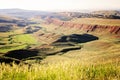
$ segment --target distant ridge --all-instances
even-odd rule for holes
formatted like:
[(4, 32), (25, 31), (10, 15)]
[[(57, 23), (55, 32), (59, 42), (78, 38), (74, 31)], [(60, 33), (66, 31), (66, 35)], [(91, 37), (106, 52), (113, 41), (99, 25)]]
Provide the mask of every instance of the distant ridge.
[(25, 19), (33, 17), (40, 15), (41, 16), (47, 16), (54, 17), (55, 14), (60, 15), (59, 13), (66, 13), (71, 15), (71, 17), (93, 17), (100, 16), (98, 17), (97, 18), (101, 17), (103, 18), (107, 18), (118, 19), (120, 18), (120, 10), (98, 10), (100, 11), (96, 10), (76, 10), (62, 11), (55, 11), (51, 12), (47, 11), (31, 10), (27, 10), (23, 9), (14, 8), (12, 9), (0, 9), (0, 14), (4, 14), (20, 18), (25, 18), (23, 19), (27, 18)]
[(0, 13), (3, 14), (7, 14), (8, 15), (17, 17), (22, 18), (27, 18), (32, 17), (36, 15), (50, 14), (50, 12), (41, 11), (29, 10), (20, 9), (14, 8), (16, 9), (0, 9)]

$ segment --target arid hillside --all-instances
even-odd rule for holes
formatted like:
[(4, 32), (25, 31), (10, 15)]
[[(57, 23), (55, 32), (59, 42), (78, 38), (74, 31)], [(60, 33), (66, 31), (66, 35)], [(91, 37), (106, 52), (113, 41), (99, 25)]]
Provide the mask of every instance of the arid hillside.
[[(107, 33), (119, 35), (120, 33), (120, 26), (119, 22), (120, 22), (119, 20), (115, 20), (101, 19), (86, 18), (84, 19), (85, 18), (79, 19), (74, 19), (71, 21), (62, 21), (57, 19), (49, 18), (48, 20), (47, 18), (47, 23), (50, 24), (51, 24), (51, 23), (56, 25), (60, 27), (60, 26), (65, 28), (68, 27), (72, 29), (72, 28), (76, 28), (78, 30), (86, 32), (90, 32), (99, 33), (97, 32), (103, 33)], [(104, 24), (105, 23), (107, 24)]]

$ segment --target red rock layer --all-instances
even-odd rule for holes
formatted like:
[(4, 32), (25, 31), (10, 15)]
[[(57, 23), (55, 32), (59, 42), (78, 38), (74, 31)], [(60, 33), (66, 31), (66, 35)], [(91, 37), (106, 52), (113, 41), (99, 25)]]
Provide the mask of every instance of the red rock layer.
[(92, 25), (84, 24), (74, 23), (66, 21), (62, 21), (57, 19), (49, 18), (50, 19), (46, 19), (48, 24), (52, 23), (58, 26), (67, 27), (74, 28), (87, 32), (101, 32), (99, 33), (106, 32), (108, 33), (120, 35), (120, 26), (110, 26), (96, 25)]

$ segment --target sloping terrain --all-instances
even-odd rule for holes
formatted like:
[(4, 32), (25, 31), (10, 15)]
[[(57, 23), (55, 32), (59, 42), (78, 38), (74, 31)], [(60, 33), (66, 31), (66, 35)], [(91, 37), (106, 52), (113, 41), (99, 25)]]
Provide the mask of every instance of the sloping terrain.
[[(120, 78), (120, 22), (118, 15), (119, 17), (118, 12), (107, 14), (109, 13), (105, 12), (106, 14), (99, 12), (101, 13), (91, 13), (93, 14), (88, 13), (82, 14), (84, 13), (79, 13), (73, 12), (45, 14), (43, 13), (40, 14), (35, 12), (27, 11), (22, 10), (22, 12), (17, 9), (17, 10), (10, 11), (8, 10), (4, 12), (6, 13), (15, 16), (16, 16), (22, 19), (22, 21), (20, 20), (16, 22), (11, 22), (14, 17), (8, 19), (2, 18), (0, 18), (10, 22), (5, 22), (0, 24), (2, 24), (1, 32), (0, 33), (0, 72), (1, 70), (0, 79), (3, 80), (14, 80), (12, 79), (19, 80), (74, 80), (119, 80)], [(107, 15), (109, 17), (107, 17), (103, 15)], [(103, 19), (101, 18), (103, 18), (108, 18), (107, 19)], [(9, 28), (11, 29), (5, 29), (7, 28), (5, 27)], [(11, 23), (11, 27), (9, 26)], [(111, 18), (113, 19), (108, 19), (109, 18)]]
[(11, 30), (16, 29), (16, 28), (26, 26), (26, 22), (23, 22), (25, 21), (19, 18), (6, 15), (0, 15), (0, 32), (7, 32)]
[(14, 17), (13, 17), (6, 15), (0, 15), (0, 22), (13, 23), (17, 22), (17, 21), (21, 19)]
[(6, 15), (0, 15), (0, 51), (1, 53), (5, 53), (12, 50), (23, 49), (27, 48), (31, 45), (37, 44), (37, 40), (35, 40), (31, 33), (38, 31), (40, 29), (39, 25), (38, 27), (36, 26), (29, 26), (27, 25), (32, 24), (34, 23), (30, 23), (27, 19), (26, 21), (23, 19), (19, 18)]
[[(116, 34), (120, 34), (120, 27), (119, 25), (118, 27), (119, 23), (116, 25), (112, 24), (114, 25), (109, 26), (105, 25), (101, 25), (99, 22), (95, 24), (87, 23), (89, 24), (85, 24), (83, 23), (82, 25), (82, 22), (78, 23), (67, 21), (63, 21), (56, 19), (50, 19), (50, 17), (47, 21), (48, 25), (49, 24), (51, 23), (56, 25), (59, 26), (66, 28), (68, 27), (72, 29), (73, 28), (77, 30), (81, 30), (83, 32), (96, 32), (94, 33), (101, 32), (102, 34), (102, 31), (105, 35), (105, 33)], [(91, 20), (87, 19), (86, 18), (86, 22), (88, 20), (89, 21)], [(119, 22), (119, 20), (118, 20), (114, 22)], [(101, 19), (100, 21), (102, 21)]]
[[(55, 41), (59, 43), (55, 43), (51, 45), (56, 45), (58, 49), (61, 45), (62, 48), (65, 48), (66, 44), (68, 46), (73, 46), (73, 44), (67, 42), (74, 41), (81, 41), (78, 39), (70, 39), (70, 37), (65, 36), (67, 35), (82, 34), (87, 33), (85, 34), (90, 34), (98, 37), (99, 39), (95, 41), (84, 43), (80, 44), (81, 43), (77, 43), (77, 45), (80, 45), (82, 48), (75, 50), (66, 52), (65, 54), (59, 56), (58, 54), (57, 57), (60, 57), (58, 58), (54, 58), (57, 56), (55, 56), (49, 57), (45, 59), (45, 63), (47, 62), (49, 63), (50, 61), (53, 62), (57, 63), (57, 60), (60, 60), (60, 61), (70, 59), (72, 58), (76, 60), (77, 57), (77, 60), (80, 59), (80, 61), (85, 61), (87, 63), (98, 63), (100, 61), (102, 63), (106, 63), (120, 61), (119, 56), (120, 58), (120, 52), (119, 48), (120, 48), (119, 44), (120, 38), (120, 27), (119, 20), (103, 19), (86, 18), (78, 19), (78, 21), (77, 22), (73, 21), (62, 21), (57, 19), (53, 19), (48, 19), (47, 20), (46, 24), (43, 24), (44, 28), (46, 28), (46, 32), (51, 32), (55, 34), (61, 34), (64, 36), (57, 38), (59, 39), (54, 38), (54, 37), (52, 38), (57, 40)], [(50, 40), (50, 39), (46, 37), (46, 38), (42, 40), (46, 41), (46, 42)], [(82, 37), (79, 36), (80, 39), (84, 39), (84, 37), (80, 38)], [(56, 59), (56, 60), (52, 60), (52, 58)], [(83, 24), (82, 22), (83, 20)], [(62, 54), (61, 52), (60, 54)], [(97, 22), (94, 22), (95, 21)], [(87, 23), (84, 23), (85, 22)], [(107, 24), (104, 24), (105, 23)]]
[[(105, 55), (102, 53), (107, 53), (118, 52), (118, 53), (110, 57), (112, 58), (117, 55), (119, 55), (119, 52), (120, 28), (119, 19), (108, 19), (88, 18), (84, 18), (76, 17), (76, 16), (81, 13), (76, 13), (74, 14), (75, 16), (71, 16), (73, 15), (74, 11), (73, 13), (67, 12), (69, 13), (63, 13), (50, 13), (49, 15), (45, 14), (44, 15), (42, 14), (35, 16), (30, 20), (34, 22), (37, 21), (37, 23), (31, 24), (27, 24), (29, 25), (19, 28), (21, 29), (16, 29), (9, 35), (5, 37), (0, 36), (3, 38), (1, 42), (1, 51), (5, 53), (8, 51), (14, 50), (21, 49), (25, 50), (27, 49), (31, 51), (32, 50), (37, 50), (39, 55), (42, 56), (51, 56), (58, 55), (60, 54), (62, 58), (65, 58), (64, 55), (68, 55), (68, 57), (71, 57), (72, 53), (76, 52), (75, 56), (78, 52), (79, 56), (78, 57), (82, 56), (84, 52), (83, 60), (86, 57), (84, 56), (89, 56), (89, 53), (94, 53), (99, 56), (98, 54)], [(90, 62), (93, 62), (97, 60), (97, 58), (96, 58), (93, 60), (90, 58), (87, 59), (92, 61)], [(114, 14), (118, 15), (118, 11), (117, 14), (115, 11), (115, 13), (111, 13), (109, 14), (116, 15)], [(100, 57), (100, 61), (102, 59), (101, 55)], [(92, 12), (95, 14), (97, 14), (98, 13)], [(38, 55), (33, 55), (33, 57), (36, 56)], [(117, 57), (114, 59), (118, 59), (118, 57)], [(104, 48), (107, 48), (105, 51)], [(107, 58), (107, 55), (104, 56)], [(101, 13), (99, 14), (103, 14), (105, 13)], [(22, 55), (26, 55), (28, 54), (24, 54)], [(30, 12), (28, 11), (27, 11), (28, 13)], [(27, 14), (26, 11), (25, 14)], [(85, 14), (84, 14), (82, 15), (87, 15)], [(109, 51), (107, 49), (109, 49), (110, 49)], [(112, 49), (114, 49), (114, 50), (110, 50)], [(29, 57), (30, 56), (26, 57), (29, 58)], [(14, 57), (13, 57), (11, 58), (16, 58)], [(46, 60), (47, 62), (47, 57)], [(18, 51), (19, 54), (19, 50)]]

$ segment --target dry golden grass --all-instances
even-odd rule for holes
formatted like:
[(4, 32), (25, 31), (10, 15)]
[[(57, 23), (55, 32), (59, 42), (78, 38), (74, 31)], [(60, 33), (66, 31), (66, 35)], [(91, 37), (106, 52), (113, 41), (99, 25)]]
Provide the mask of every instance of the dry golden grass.
[(0, 32), (0, 37), (9, 37), (7, 36), (14, 34), (11, 32)]
[(68, 61), (62, 61), (55, 64), (54, 63), (42, 64), (35, 64), (30, 67), (27, 65), (22, 65), (20, 66), (13, 64), (13, 66), (2, 64), (0, 64), (1, 68), (0, 66), (0, 80), (119, 80), (120, 78), (120, 68), (119, 63), (112, 64), (108, 64), (92, 65), (83, 65), (84, 63), (84, 61), (82, 65), (79, 61), (75, 60), (68, 60), (70, 61), (66, 60)]

